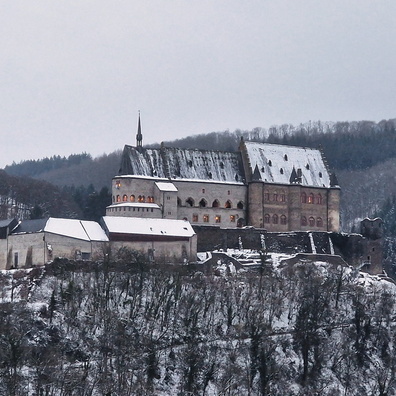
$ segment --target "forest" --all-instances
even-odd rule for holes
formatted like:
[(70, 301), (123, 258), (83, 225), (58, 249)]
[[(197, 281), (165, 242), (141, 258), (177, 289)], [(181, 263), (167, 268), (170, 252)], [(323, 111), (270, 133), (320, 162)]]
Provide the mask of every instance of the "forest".
[(54, 396), (202, 395), (333, 396), (390, 395), (396, 392), (396, 358), (394, 351), (396, 332), (394, 311), (396, 286), (392, 283), (342, 266), (335, 267), (323, 262), (305, 263), (288, 266), (266, 264), (256, 271), (236, 271), (232, 266), (222, 266), (205, 271), (198, 266), (165, 266), (147, 263), (139, 253), (123, 249), (117, 252), (105, 251), (101, 262), (93, 263), (79, 263), (58, 259), (44, 267), (27, 270), (4, 271), (0, 275), (1, 288), (0, 313), (0, 393), (9, 396), (37, 395)]

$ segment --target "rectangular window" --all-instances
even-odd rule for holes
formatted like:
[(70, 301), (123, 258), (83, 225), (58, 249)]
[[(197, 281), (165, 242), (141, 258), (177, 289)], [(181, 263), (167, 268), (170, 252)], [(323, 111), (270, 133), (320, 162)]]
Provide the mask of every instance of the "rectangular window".
[(270, 192), (269, 194), (268, 192), (264, 194), (264, 197), (265, 201), (269, 202), (270, 200)]
[(230, 222), (235, 222), (236, 218), (235, 215), (230, 215)]
[(171, 212), (168, 212), (168, 215), (171, 215)]
[(16, 252), (14, 254), (14, 268), (18, 268), (19, 262), (19, 254), (20, 253)]
[(209, 216), (210, 215), (206, 214), (204, 215), (203, 216), (203, 222), (208, 223), (209, 221)]
[(198, 222), (198, 214), (193, 214), (192, 218), (192, 222)]
[(205, 193), (205, 189), (202, 189), (202, 193)]
[(221, 216), (220, 215), (216, 215), (215, 218), (215, 223), (221, 223)]
[(81, 259), (84, 260), (90, 260), (90, 253), (88, 252), (82, 252), (81, 255)]
[(232, 194), (231, 193), (230, 189), (229, 191), (228, 189), (228, 195)]
[(169, 196), (167, 196), (167, 200), (170, 200), (172, 198)]

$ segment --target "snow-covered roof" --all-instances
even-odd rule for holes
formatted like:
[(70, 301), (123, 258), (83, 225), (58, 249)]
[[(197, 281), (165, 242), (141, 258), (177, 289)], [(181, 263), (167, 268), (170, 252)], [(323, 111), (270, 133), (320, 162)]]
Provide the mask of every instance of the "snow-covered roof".
[(320, 151), (316, 149), (281, 145), (250, 142), (245, 142), (245, 146), (250, 163), (252, 174), (257, 166), (261, 180), (265, 182), (284, 184), (290, 184), (290, 177), (294, 168), (297, 173), (300, 168), (302, 175), (301, 184), (304, 185), (318, 187), (330, 187), (330, 177)]
[(211, 150), (185, 149), (169, 147), (164, 147), (157, 149), (136, 148), (131, 146), (125, 146), (122, 157), (120, 175), (137, 175), (149, 177), (167, 178), (173, 180), (183, 179), (217, 181), (239, 183), (243, 183), (244, 175), (240, 154), (241, 153), (215, 151)]
[(141, 218), (129, 217), (105, 216), (102, 219), (109, 233), (124, 234), (132, 234), (158, 236), (192, 237), (195, 233), (190, 223), (184, 220), (160, 219)]
[(174, 184), (169, 182), (156, 182), (155, 184), (160, 191), (169, 192), (177, 192), (178, 190)]
[(53, 218), (49, 218), (44, 228), (44, 231), (50, 233), (87, 241), (108, 241), (107, 235), (105, 233), (98, 223), (91, 221), (87, 221), (72, 219)]

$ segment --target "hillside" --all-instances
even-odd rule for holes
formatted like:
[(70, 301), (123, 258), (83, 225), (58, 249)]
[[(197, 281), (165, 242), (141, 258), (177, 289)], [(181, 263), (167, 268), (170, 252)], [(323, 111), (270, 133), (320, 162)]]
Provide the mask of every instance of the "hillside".
[(10, 176), (4, 171), (0, 169), (0, 197), (5, 198), (11, 198), (15, 205), (23, 204), (30, 208), (34, 217), (50, 216), (74, 218), (81, 216), (81, 211), (70, 194), (66, 193), (60, 189), (45, 181), (32, 179), (27, 177), (22, 177)]
[(111, 259), (102, 263), (80, 263), (58, 260), (41, 269), (1, 271), (0, 327), (0, 393), (10, 395), (56, 394), (103, 395), (253, 395), (292, 396), (311, 395), (332, 396), (390, 395), (396, 393), (394, 342), (396, 338), (396, 325), (393, 313), (396, 289), (395, 284), (341, 267), (336, 268), (322, 262), (282, 267), (276, 259), (270, 267), (266, 266), (261, 273), (236, 272), (233, 267), (219, 267), (211, 274), (187, 267), (172, 267), (150, 266), (135, 252), (123, 250), (105, 256)]

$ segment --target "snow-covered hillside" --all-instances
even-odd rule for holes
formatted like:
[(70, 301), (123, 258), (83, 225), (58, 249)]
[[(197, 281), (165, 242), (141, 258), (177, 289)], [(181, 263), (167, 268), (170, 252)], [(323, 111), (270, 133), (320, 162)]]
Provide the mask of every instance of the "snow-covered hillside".
[(235, 270), (224, 266), (208, 274), (198, 268), (149, 266), (134, 252), (124, 251), (112, 257), (109, 263), (78, 263), (58, 260), (44, 268), (1, 272), (0, 341), (0, 394), (9, 395), (301, 395), (390, 395), (396, 393), (396, 356), (394, 352), (396, 333), (394, 309), (396, 286), (391, 282), (357, 272), (345, 267), (334, 267), (324, 262), (302, 263), (286, 266), (279, 265), (279, 256), (273, 265), (267, 265), (260, 271)]

